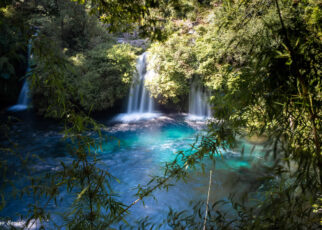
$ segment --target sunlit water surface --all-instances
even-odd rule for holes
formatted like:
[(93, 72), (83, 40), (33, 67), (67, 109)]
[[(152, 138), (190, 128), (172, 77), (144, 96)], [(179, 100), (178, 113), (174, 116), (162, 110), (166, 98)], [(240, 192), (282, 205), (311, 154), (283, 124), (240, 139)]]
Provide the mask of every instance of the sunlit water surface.
[[(126, 204), (130, 204), (137, 199), (135, 187), (139, 184), (143, 185), (147, 183), (153, 175), (162, 175), (164, 164), (173, 160), (179, 150), (189, 150), (191, 145), (196, 142), (196, 136), (204, 133), (205, 124), (201, 122), (187, 122), (184, 118), (163, 116), (149, 121), (127, 124), (123, 123), (111, 125), (106, 130), (105, 134), (111, 137), (103, 145), (101, 150), (97, 151), (104, 167), (114, 176), (119, 179), (120, 183), (113, 181), (112, 185), (120, 200)], [(204, 173), (198, 169), (190, 172), (186, 182), (179, 181), (167, 191), (158, 190), (153, 193), (156, 200), (150, 197), (145, 199), (144, 205), (141, 201), (131, 208), (130, 213), (126, 218), (128, 223), (135, 226), (136, 220), (149, 216), (153, 221), (160, 223), (165, 219), (170, 207), (176, 210), (191, 210), (190, 201), (206, 201), (209, 179), (209, 170), (214, 168), (213, 162), (206, 158), (207, 166)], [(32, 162), (35, 174), (57, 169), (60, 161), (69, 164), (74, 159), (67, 154), (65, 144), (62, 140), (62, 135), (53, 124), (42, 129), (43, 125), (35, 125), (19, 124), (13, 129), (15, 138), (19, 145), (17, 151), (26, 154), (36, 154), (43, 159)], [(251, 144), (244, 141), (245, 154), (241, 155), (238, 150), (230, 151), (222, 151), (222, 156), (216, 157), (216, 167), (212, 178), (211, 201), (228, 198), (229, 194), (238, 190), (252, 190), (253, 184), (252, 177), (256, 177), (247, 170), (261, 160), (262, 150), (259, 145), (250, 156)], [(26, 196), (21, 200), (11, 200), (5, 209), (0, 213), (1, 217), (10, 217), (17, 219), (16, 213), (27, 213), (27, 203), (32, 202), (32, 197)], [(61, 201), (57, 207), (52, 201), (47, 208), (52, 211), (53, 219), (58, 223), (62, 221), (57, 212), (66, 211), (71, 202), (73, 196), (64, 191), (60, 195)], [(20, 186), (24, 185), (25, 181), (20, 181)]]

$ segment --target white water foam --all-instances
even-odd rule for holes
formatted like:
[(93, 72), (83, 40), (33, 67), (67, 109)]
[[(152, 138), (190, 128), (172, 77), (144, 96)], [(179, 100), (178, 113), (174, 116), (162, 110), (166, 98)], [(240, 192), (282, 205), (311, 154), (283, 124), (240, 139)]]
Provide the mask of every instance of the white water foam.
[(157, 118), (162, 114), (160, 113), (143, 113), (137, 112), (139, 113), (123, 113), (116, 116), (113, 120), (113, 121), (130, 122), (136, 122), (142, 120), (148, 120), (152, 119)]

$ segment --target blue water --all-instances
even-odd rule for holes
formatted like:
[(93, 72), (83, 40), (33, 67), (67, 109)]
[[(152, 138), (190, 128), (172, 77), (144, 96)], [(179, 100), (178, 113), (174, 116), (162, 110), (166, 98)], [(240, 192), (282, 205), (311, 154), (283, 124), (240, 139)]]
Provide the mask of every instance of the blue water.
[[(152, 175), (162, 175), (164, 164), (173, 160), (178, 150), (190, 150), (190, 145), (194, 143), (197, 135), (204, 134), (205, 125), (201, 124), (190, 125), (183, 120), (170, 119), (147, 121), (136, 124), (117, 124), (109, 127), (105, 133), (109, 138), (104, 142), (101, 150), (97, 151), (102, 162), (101, 165), (108, 170), (111, 174), (119, 179), (120, 183), (113, 181), (112, 185), (120, 200), (126, 204), (130, 204), (137, 199), (134, 188), (139, 184), (144, 185), (149, 181)], [(140, 202), (131, 208), (130, 213), (126, 218), (129, 223), (135, 226), (135, 220), (149, 216), (156, 222), (162, 222), (166, 216), (170, 207), (176, 210), (191, 209), (190, 201), (206, 201), (207, 195), (210, 169), (214, 170), (212, 185), (211, 201), (227, 198), (231, 192), (252, 189), (252, 178), (248, 179), (250, 174), (248, 170), (262, 160), (262, 147), (257, 147), (254, 152), (250, 155), (251, 144), (244, 141), (240, 143), (245, 146), (245, 153), (241, 156), (240, 148), (230, 151), (222, 152), (222, 156), (216, 157), (216, 167), (209, 158), (205, 160), (206, 168), (204, 174), (200, 168), (190, 172), (186, 182), (179, 181), (167, 191), (158, 190), (153, 193), (157, 200), (150, 197), (144, 200), (144, 204)], [(74, 159), (65, 153), (66, 149), (60, 133), (54, 130), (42, 130), (36, 129), (29, 131), (28, 135), (23, 135), (23, 128), (15, 134), (21, 145), (19, 152), (36, 154), (44, 158), (40, 161), (34, 161), (32, 166), (36, 173), (55, 170), (61, 160), (67, 164)], [(24, 197), (22, 201), (13, 199), (0, 214), (2, 217), (6, 216), (17, 218), (16, 212), (26, 212), (28, 202), (33, 200), (29, 197)], [(48, 207), (53, 213), (54, 219), (59, 222), (60, 218), (53, 212), (65, 211), (71, 203), (72, 196), (63, 190), (61, 196), (63, 200), (57, 208), (53, 202)], [(20, 184), (25, 183), (20, 180)]]

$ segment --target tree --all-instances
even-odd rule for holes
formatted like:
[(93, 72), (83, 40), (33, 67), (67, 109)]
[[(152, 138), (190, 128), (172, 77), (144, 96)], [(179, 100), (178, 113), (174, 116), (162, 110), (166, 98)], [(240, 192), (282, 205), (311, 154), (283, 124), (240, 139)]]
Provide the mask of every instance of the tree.
[[(238, 216), (234, 224), (223, 217), (223, 213), (216, 214), (215, 209), (210, 209), (208, 227), (223, 226), (228, 229), (237, 226), (241, 229), (295, 229), (304, 226), (309, 229), (317, 228), (321, 219), (321, 211), (314, 211), (313, 206), (318, 207), (320, 203), (322, 174), (321, 136), (321, 65), (321, 38), (321, 6), (315, 1), (293, 2), (295, 1), (224, 1), (212, 10), (216, 20), (196, 28), (196, 49), (188, 50), (196, 52), (198, 66), (197, 70), (187, 59), (171, 59), (170, 65), (176, 66), (181, 61), (203, 79), (208, 87), (212, 88), (212, 100), (214, 116), (220, 122), (212, 122), (208, 135), (193, 159), (200, 159), (220, 146), (232, 148), (236, 143), (236, 138), (242, 136), (266, 135), (269, 140), (270, 153), (275, 157), (276, 163), (271, 170), (276, 179), (266, 178), (260, 183), (269, 185), (270, 189), (265, 194), (265, 199), (251, 207), (234, 203)], [(175, 221), (177, 228), (187, 226), (194, 227), (202, 225), (202, 221), (195, 221), (193, 215), (186, 219), (179, 213), (170, 213), (173, 221), (183, 219), (183, 224)], [(163, 67), (169, 64), (163, 59), (158, 63), (161, 76), (167, 77), (163, 71)], [(170, 58), (176, 55), (169, 53)], [(186, 71), (186, 77), (191, 74)]]
[[(77, 95), (76, 89), (63, 78), (68, 71), (69, 63), (61, 57), (61, 53), (49, 52), (42, 46), (38, 45), (38, 57), (44, 64), (47, 73), (46, 82), (55, 96), (46, 110), (65, 122), (65, 136), (73, 140), (74, 147), (71, 154), (76, 158), (72, 165), (63, 165), (58, 174), (48, 175), (52, 179), (42, 186), (31, 184), (30, 190), (37, 194), (43, 195), (54, 200), (61, 185), (78, 192), (73, 208), (74, 213), (80, 214), (78, 219), (71, 211), (66, 219), (66, 226), (76, 229), (106, 228), (112, 223), (120, 220), (130, 207), (159, 188), (167, 188), (171, 178), (180, 179), (184, 178), (188, 172), (186, 168), (196, 167), (205, 158), (213, 159), (220, 154), (220, 148), (231, 148), (235, 146), (237, 137), (243, 136), (264, 135), (268, 137), (268, 153), (276, 158), (275, 164), (270, 168), (269, 175), (261, 180), (269, 189), (261, 193), (266, 198), (252, 206), (247, 205), (231, 200), (236, 212), (236, 219), (228, 219), (214, 206), (209, 208), (207, 227), (229, 229), (235, 228), (246, 229), (277, 229), (318, 228), (321, 220), (321, 130), (321, 4), (317, 1), (311, 0), (299, 2), (271, 0), (235, 1), (228, 0), (210, 3), (206, 3), (205, 18), (209, 16), (209, 21), (203, 22), (201, 17), (191, 41), (195, 46), (184, 49), (183, 44), (178, 51), (181, 56), (190, 58), (173, 58), (175, 53), (160, 59), (160, 78), (162, 81), (162, 68), (168, 64), (175, 66), (180, 59), (185, 70), (180, 70), (180, 75), (163, 75), (180, 86), (182, 82), (187, 86), (189, 78), (196, 77), (202, 79), (205, 85), (213, 90), (211, 99), (215, 117), (219, 120), (210, 124), (208, 135), (202, 137), (199, 145), (193, 145), (195, 151), (191, 154), (180, 151), (175, 160), (167, 165), (163, 176), (155, 177), (147, 185), (138, 187), (138, 200), (127, 206), (114, 200), (108, 187), (110, 178), (103, 180), (109, 174), (96, 167), (97, 160), (89, 149), (98, 147), (88, 133), (91, 129), (100, 135), (100, 126), (90, 118), (70, 95)], [(88, 5), (92, 13), (108, 24), (109, 30), (114, 31), (118, 28), (124, 30), (138, 26), (144, 34), (148, 34), (154, 39), (165, 39), (170, 36), (168, 43), (178, 38), (182, 31), (174, 30), (166, 30), (166, 37), (160, 30), (171, 23), (164, 15), (175, 17), (178, 7), (186, 1), (108, 1), (95, 0), (91, 1), (77, 1)], [(167, 225), (176, 228), (200, 228), (204, 223), (202, 219), (170, 211)], [(47, 216), (35, 205), (32, 218), (46, 220)], [(183, 93), (182, 87), (163, 91), (165, 98), (170, 91), (175, 96)], [(200, 207), (196, 206), (196, 212), (200, 212)], [(40, 80), (35, 74), (34, 81)], [(62, 67), (57, 69), (52, 63)], [(81, 207), (88, 207), (84, 211)]]

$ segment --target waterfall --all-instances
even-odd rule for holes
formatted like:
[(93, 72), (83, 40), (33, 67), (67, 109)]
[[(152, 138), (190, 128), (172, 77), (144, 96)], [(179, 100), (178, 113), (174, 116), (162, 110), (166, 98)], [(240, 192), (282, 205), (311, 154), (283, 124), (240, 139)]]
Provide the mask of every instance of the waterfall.
[(146, 59), (147, 54), (145, 51), (139, 58), (137, 64), (138, 79), (134, 79), (134, 80), (131, 87), (128, 99), (128, 102), (127, 113), (153, 113), (154, 109), (154, 102), (145, 86), (145, 81), (146, 77), (150, 75), (152, 71), (147, 71), (147, 67), (146, 69), (147, 64)]
[[(29, 93), (29, 88), (28, 81), (26, 78), (23, 83), (21, 91), (20, 91), (18, 99), (17, 104), (12, 106), (7, 109), (9, 111), (18, 111), (25, 110), (27, 109), (30, 102)], [(31, 71), (31, 62), (33, 58), (33, 56), (31, 52), (32, 48), (32, 39), (29, 39), (28, 45), (28, 49), (27, 54), (28, 54), (27, 58), (27, 62), (26, 77)]]
[(198, 84), (192, 83), (191, 88), (189, 96), (189, 118), (194, 119), (203, 119), (210, 118), (212, 114), (211, 109), (211, 107), (209, 103), (210, 93), (203, 87), (196, 85)]
[(123, 121), (124, 122), (135, 121), (143, 119), (153, 118), (159, 115), (155, 110), (154, 101), (145, 85), (145, 80), (149, 78), (153, 78), (155, 72), (152, 70), (147, 70), (147, 52), (146, 52), (139, 56), (136, 67), (137, 71), (137, 75), (134, 78), (130, 90), (128, 98), (127, 107), (126, 113), (118, 115), (115, 120)]

